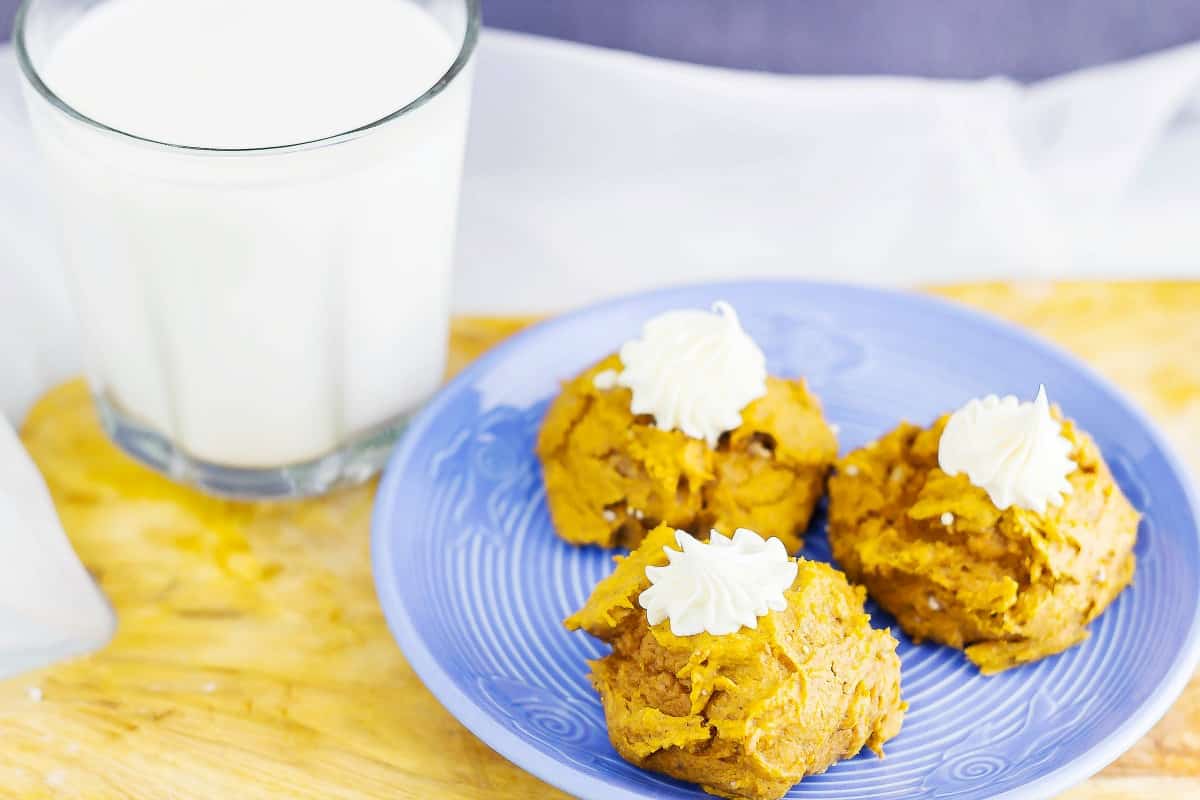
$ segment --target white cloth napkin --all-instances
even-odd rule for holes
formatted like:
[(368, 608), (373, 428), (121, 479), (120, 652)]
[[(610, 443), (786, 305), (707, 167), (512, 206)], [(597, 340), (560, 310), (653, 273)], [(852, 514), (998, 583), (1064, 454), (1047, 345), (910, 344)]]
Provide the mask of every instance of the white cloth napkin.
[(116, 623), (110, 608), (75, 555), (58, 521), (52, 501), (39, 473), (8, 423), (0, 418), (0, 678), (93, 650), (108, 642)]
[[(682, 64), (512, 33), (487, 31), (480, 42), (462, 207), (455, 293), (457, 310), (497, 312), (558, 310), (615, 294), (686, 280), (788, 275), (895, 284), (984, 278), (1200, 275), (1200, 44), (1023, 87), (1008, 81), (959, 82), (898, 78), (817, 78), (776, 76)], [(41, 176), (19, 96), (11, 47), (0, 50), (0, 410), (17, 419), (45, 386), (79, 371), (73, 322), (57, 262)]]
[(1200, 274), (1200, 113), (1200, 44), (1023, 87), (1010, 81), (955, 82), (896, 78), (817, 78), (777, 76), (698, 67), (519, 36), (492, 34), (481, 47), (467, 167), (456, 290), (459, 306), (472, 309), (552, 309), (673, 281), (751, 275), (793, 275), (893, 284), (995, 277)]

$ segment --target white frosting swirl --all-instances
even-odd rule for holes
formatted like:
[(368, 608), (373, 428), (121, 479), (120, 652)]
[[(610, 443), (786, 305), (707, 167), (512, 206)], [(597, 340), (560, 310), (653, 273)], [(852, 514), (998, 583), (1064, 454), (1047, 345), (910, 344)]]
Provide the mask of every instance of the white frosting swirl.
[(1072, 445), (1061, 433), (1061, 423), (1052, 416), (1043, 385), (1034, 402), (1020, 402), (1012, 395), (1000, 398), (994, 395), (972, 400), (950, 416), (939, 443), (939, 465), (946, 474), (965, 474), (972, 484), (985, 490), (996, 507), (1002, 510), (1014, 505), (1043, 513), (1048, 505), (1062, 505), (1063, 495), (1071, 493), (1072, 488), (1067, 478), (1078, 466), (1070, 457)]
[(652, 626), (669, 619), (671, 632), (677, 636), (688, 636), (706, 632), (715, 635), (732, 634), (742, 627), (757, 628), (757, 617), (788, 607), (784, 591), (790, 588), (797, 574), (797, 562), (789, 557), (783, 544), (777, 537), (766, 540), (749, 529), (737, 529), (731, 539), (713, 529), (709, 543), (702, 543), (684, 531), (676, 531), (676, 540), (681, 550), (665, 549), (669, 564), (661, 567), (647, 567), (645, 572), (652, 585), (638, 596), (638, 602), (647, 613), (648, 621)]
[[(724, 302), (716, 302), (711, 312), (700, 310), (674, 310), (657, 315), (645, 324), (641, 338), (626, 342), (619, 352), (623, 368), (616, 378), (616, 384), (632, 390), (631, 412), (653, 415), (657, 427), (668, 430), (677, 429), (689, 436), (707, 441), (710, 446), (715, 446), (722, 433), (737, 428), (741, 423), (741, 411), (752, 401), (766, 394), (766, 364), (763, 352), (741, 326), (733, 308)], [(611, 378), (603, 374), (596, 376), (596, 386), (611, 385)]]

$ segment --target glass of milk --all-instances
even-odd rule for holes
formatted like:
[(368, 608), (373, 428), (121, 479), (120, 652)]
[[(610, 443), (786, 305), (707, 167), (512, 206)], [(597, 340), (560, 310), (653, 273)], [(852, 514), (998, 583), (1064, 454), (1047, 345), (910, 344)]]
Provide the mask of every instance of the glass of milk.
[(28, 102), (60, 215), (62, 251), (81, 318), (88, 375), (105, 429), (125, 451), (171, 476), (219, 494), (247, 497), (304, 496), (365, 479), (379, 468), (407, 419), (438, 386), (445, 366), (450, 273), (469, 100), (470, 59), (479, 28), (478, 0), (25, 0), (13, 32)]

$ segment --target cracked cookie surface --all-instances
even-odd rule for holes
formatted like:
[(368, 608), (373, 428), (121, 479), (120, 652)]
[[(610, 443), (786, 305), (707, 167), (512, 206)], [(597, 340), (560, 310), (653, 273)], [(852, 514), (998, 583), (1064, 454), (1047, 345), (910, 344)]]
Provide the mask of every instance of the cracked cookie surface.
[(1013, 506), (1002, 511), (963, 475), (948, 475), (938, 467), (938, 447), (948, 416), (943, 416), (927, 430), (906, 422), (876, 442), (843, 457), (830, 481), (829, 536), (833, 557), (851, 579), (866, 586), (873, 599), (894, 616), (904, 631), (917, 642), (928, 639), (960, 649), (987, 675), (1063, 651), (1087, 638), (1087, 627), (1132, 580), (1139, 515), (1120, 490), (1093, 440), (1069, 420), (1062, 422), (1062, 435), (1071, 442), (1076, 469), (1067, 477), (1072, 489), (1061, 506), (1049, 506), (1044, 514)]
[(766, 537), (779, 537), (791, 553), (798, 550), (838, 449), (835, 435), (823, 416), (819, 402), (802, 380), (767, 379), (767, 394), (749, 404), (742, 412), (742, 425), (724, 435), (716, 448), (678, 431), (657, 429), (651, 417), (632, 415), (628, 388), (596, 388), (595, 375), (622, 367), (618, 356), (612, 355), (565, 384), (548, 411), (536, 442), (549, 507), (558, 535), (575, 544), (634, 547), (660, 522), (703, 536), (713, 527), (727, 531), (746, 526)]
[(622, 757), (638, 766), (700, 784), (705, 791), (725, 797), (765, 800), (781, 797), (794, 783), (868, 747), (881, 755), (883, 743), (899, 732), (905, 706), (900, 697), (900, 663), (895, 651), (898, 644), (888, 631), (873, 629), (863, 607), (865, 590), (850, 585), (842, 573), (823, 563), (799, 560), (796, 579), (786, 593), (787, 608), (758, 618), (757, 627), (722, 636), (705, 633), (683, 637), (672, 635), (667, 620), (651, 627), (636, 597), (650, 585), (644, 568), (668, 563), (663, 548), (674, 543), (674, 530), (665, 525), (653, 530), (630, 556), (619, 559), (614, 573), (599, 583), (584, 608), (566, 620), (568, 629), (582, 629), (613, 646), (611, 654), (592, 662), (591, 679), (602, 699), (611, 742)]

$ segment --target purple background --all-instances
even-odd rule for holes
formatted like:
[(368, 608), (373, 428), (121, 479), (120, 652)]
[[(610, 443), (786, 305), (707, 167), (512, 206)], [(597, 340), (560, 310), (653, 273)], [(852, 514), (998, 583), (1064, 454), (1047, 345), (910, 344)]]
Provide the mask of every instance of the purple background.
[[(997, 74), (1032, 79), (1139, 54), (1200, 38), (1200, 3), (1195, 0), (522, 0), (520, 0), (483, 0), (485, 21), (491, 25), (702, 63), (799, 73), (889, 73), (944, 77), (979, 77)], [(7, 37), (18, 0), (0, 0), (0, 38)]]

